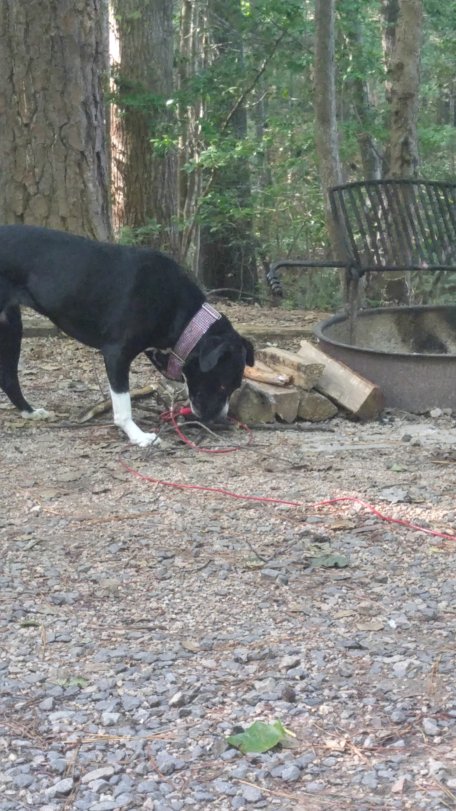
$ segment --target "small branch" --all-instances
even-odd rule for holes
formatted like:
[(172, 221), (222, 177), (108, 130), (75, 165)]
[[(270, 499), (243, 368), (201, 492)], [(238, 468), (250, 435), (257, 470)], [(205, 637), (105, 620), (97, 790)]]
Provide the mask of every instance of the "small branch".
[(239, 108), (244, 102), (259, 80), (265, 71), (270, 61), (274, 55), (279, 45), (286, 33), (285, 29), (275, 41), (271, 49), (270, 53), (266, 56), (256, 74), (249, 85), (243, 91), (235, 103), (222, 124), (221, 131), (223, 133)]
[[(110, 410), (112, 406), (111, 399), (106, 399), (96, 404), (87, 411), (82, 413), (79, 419), (79, 423), (84, 423), (101, 414), (105, 413)], [(152, 394), (156, 393), (157, 389), (155, 385), (151, 384), (141, 388), (133, 389), (130, 393), (130, 397), (133, 399), (139, 399), (148, 397)]]

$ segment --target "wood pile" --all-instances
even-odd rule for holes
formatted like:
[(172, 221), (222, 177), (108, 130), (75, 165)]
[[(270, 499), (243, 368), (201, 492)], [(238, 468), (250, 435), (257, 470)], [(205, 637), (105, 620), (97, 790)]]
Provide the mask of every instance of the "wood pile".
[(363, 378), (341, 362), (335, 360), (305, 339), (296, 353), (273, 346), (256, 350), (255, 367), (246, 367), (242, 386), (231, 396), (230, 411), (240, 421), (248, 423), (281, 421), (291, 423), (298, 419), (319, 422), (335, 416), (341, 410), (361, 419), (372, 419), (378, 416), (384, 405), (382, 393), (378, 386)]

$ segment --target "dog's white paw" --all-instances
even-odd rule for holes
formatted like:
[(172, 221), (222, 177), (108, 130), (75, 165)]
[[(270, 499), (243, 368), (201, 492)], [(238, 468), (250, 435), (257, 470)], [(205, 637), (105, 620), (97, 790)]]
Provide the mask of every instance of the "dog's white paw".
[(148, 447), (151, 445), (155, 445), (157, 446), (161, 444), (161, 441), (158, 436), (154, 433), (150, 433), (140, 432), (143, 433), (132, 441), (140, 447)]
[(37, 408), (30, 412), (26, 411), (22, 411), (21, 415), (24, 419), (37, 420), (42, 420), (53, 419), (54, 417), (53, 413), (48, 411), (43, 408)]

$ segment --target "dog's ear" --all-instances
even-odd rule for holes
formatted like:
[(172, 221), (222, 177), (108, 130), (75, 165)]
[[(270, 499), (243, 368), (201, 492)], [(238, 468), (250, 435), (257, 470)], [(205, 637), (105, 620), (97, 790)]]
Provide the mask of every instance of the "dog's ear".
[(226, 342), (215, 336), (214, 336), (200, 342), (199, 363), (202, 372), (209, 372), (216, 366), (220, 359), (229, 349)]
[[(202, 372), (207, 372), (212, 370), (217, 364), (224, 354), (228, 354), (233, 349), (228, 342), (221, 340), (219, 337), (213, 336), (201, 341), (199, 355), (199, 364)], [(241, 337), (242, 345), (245, 351), (246, 359), (246, 363), (249, 367), (254, 365), (254, 349), (252, 343), (247, 339)]]
[(246, 364), (249, 366), (254, 366), (254, 348), (252, 343), (247, 339), (241, 336), (241, 338), (246, 354)]

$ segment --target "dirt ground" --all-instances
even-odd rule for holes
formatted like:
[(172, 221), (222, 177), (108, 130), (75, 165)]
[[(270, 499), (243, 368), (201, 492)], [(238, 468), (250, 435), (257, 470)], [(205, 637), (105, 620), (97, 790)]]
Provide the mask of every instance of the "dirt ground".
[[(77, 418), (107, 390), (101, 360), (95, 353), (68, 340), (52, 337), (24, 340), (21, 378), (29, 401), (56, 412), (54, 422), (27, 423), (0, 397), (0, 555), (0, 625), (4, 642), (0, 672), (0, 737), (9, 765), (0, 768), (0, 809), (197, 808), (365, 809), (456, 809), (455, 597), (456, 509), (456, 418), (387, 413), (374, 423), (360, 424), (341, 417), (319, 426), (247, 432), (233, 427), (217, 436), (189, 427), (188, 436), (210, 450), (236, 447), (232, 453), (203, 453), (182, 444), (169, 425), (161, 428), (162, 446), (145, 450), (131, 447), (110, 422), (110, 413), (81, 425)], [(117, 759), (116, 780), (131, 780), (122, 804), (115, 799), (114, 784), (93, 788), (83, 774), (125, 751), (145, 730), (181, 764), (165, 779), (146, 749), (136, 756), (146, 764), (139, 774), (138, 761)], [(295, 735), (293, 749), (260, 756), (228, 755), (223, 736), (256, 720), (281, 720)], [(236, 322), (296, 326), (311, 323), (303, 314), (232, 307)], [(139, 425), (154, 431), (162, 405), (152, 398), (133, 404)], [(167, 805), (140, 792), (148, 770), (169, 787)], [(119, 718), (106, 730), (95, 693), (122, 703)], [(158, 381), (146, 360), (135, 361), (132, 386)], [(124, 691), (140, 700), (144, 716), (124, 704)], [(51, 753), (58, 751), (67, 766), (54, 774)], [(67, 790), (52, 792), (57, 779), (68, 778)], [(32, 779), (17, 781), (19, 764)], [(59, 713), (55, 712), (55, 685), (59, 685)]]

